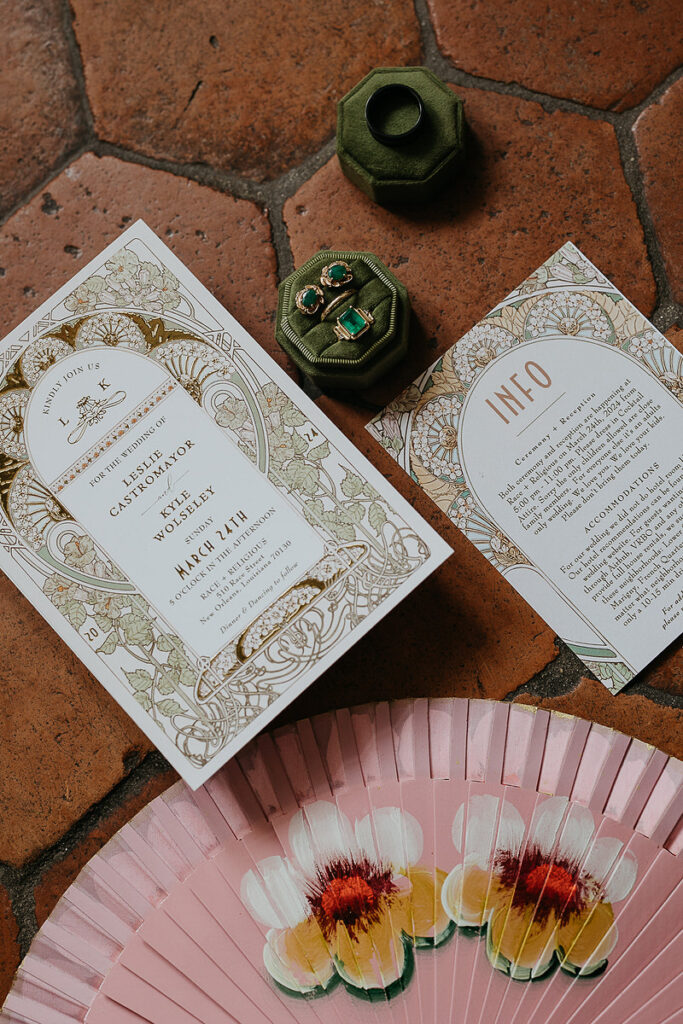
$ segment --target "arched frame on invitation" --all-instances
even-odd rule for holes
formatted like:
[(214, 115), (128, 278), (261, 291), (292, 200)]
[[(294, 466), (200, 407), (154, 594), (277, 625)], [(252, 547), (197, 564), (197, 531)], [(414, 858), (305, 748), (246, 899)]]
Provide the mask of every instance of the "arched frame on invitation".
[[(567, 585), (540, 567), (531, 538), (503, 516), (493, 493), (482, 494), (484, 470), (497, 451), (503, 432), (476, 424), (468, 432), (464, 418), (489, 381), (507, 378), (506, 368), (522, 345), (532, 361), (538, 351), (559, 353), (563, 361), (582, 358), (586, 364), (620, 363), (664, 406), (678, 416), (683, 397), (683, 358), (572, 244), (568, 243), (461, 339), (368, 425), (371, 433), (512, 585), (548, 620), (562, 638), (609, 689), (616, 692), (635, 675), (635, 669), (567, 594)], [(505, 468), (491, 474), (503, 487)]]
[[(293, 401), (193, 292), (184, 286), (142, 239), (136, 236), (3, 353), (0, 384), (0, 538), (4, 548), (96, 655), (117, 675), (146, 714), (196, 768), (207, 766), (241, 730), (253, 723), (303, 671), (335, 647), (430, 557), (427, 545)], [(182, 389), (223, 433), (232, 449), (257, 470), (320, 541), (320, 558), (209, 659), (189, 648), (95, 537), (82, 528), (59, 499), (59, 480), (47, 487), (29, 454), (35, 440), (23, 434), (31, 396), (47, 373), (79, 352), (110, 352), (116, 349), (154, 362), (162, 389)], [(116, 416), (118, 398), (102, 410), (86, 403), (80, 411), (86, 431), (107, 412), (106, 429), (128, 430), (141, 410), (127, 410), (123, 419)], [(96, 431), (83, 459), (90, 465), (105, 452), (106, 435)]]

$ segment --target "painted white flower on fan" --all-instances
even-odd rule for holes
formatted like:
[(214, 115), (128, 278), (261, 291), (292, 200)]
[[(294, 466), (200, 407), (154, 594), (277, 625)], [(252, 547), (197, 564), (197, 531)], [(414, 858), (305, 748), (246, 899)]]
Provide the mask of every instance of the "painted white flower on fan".
[(591, 976), (602, 972), (617, 941), (613, 904), (626, 898), (638, 875), (636, 858), (616, 838), (594, 838), (595, 825), (591, 811), (562, 797), (547, 798), (537, 809), (528, 831), (516, 807), (493, 796), (474, 796), (457, 811), (453, 825), (453, 840), (463, 859), (450, 873), (442, 887), (442, 902), (447, 914), (460, 927), (481, 929), (485, 932), (487, 954), (493, 967), (521, 981), (543, 977), (557, 965), (571, 975)]
[(413, 946), (434, 947), (448, 939), (454, 928), (441, 902), (441, 887), (447, 873), (418, 865), (423, 849), (423, 831), (415, 818), (396, 807), (382, 807), (352, 823), (332, 802), (318, 801), (299, 810), (293, 817), (288, 830), (292, 857), (271, 856), (243, 875), (240, 898), (256, 920), (269, 927), (264, 948), (264, 965), (275, 982), (292, 993), (307, 994), (328, 990), (340, 979), (351, 992), (365, 993), (383, 989), (389, 995), (406, 983), (413, 968)]

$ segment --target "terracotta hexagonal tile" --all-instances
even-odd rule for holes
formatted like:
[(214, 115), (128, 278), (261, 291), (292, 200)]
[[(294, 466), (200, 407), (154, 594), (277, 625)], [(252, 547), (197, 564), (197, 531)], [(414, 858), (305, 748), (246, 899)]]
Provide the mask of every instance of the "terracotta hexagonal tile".
[(658, 101), (644, 110), (635, 123), (634, 130), (645, 185), (646, 197), (661, 247), (667, 274), (675, 300), (683, 303), (683, 207), (680, 201), (683, 184), (681, 169), (683, 162), (683, 78), (679, 78)]
[(666, 336), (671, 343), (677, 348), (679, 352), (683, 353), (683, 328), (675, 326), (666, 331)]
[(18, 866), (58, 840), (85, 812), (123, 778), (152, 745), (26, 599), (0, 573), (0, 635), (4, 654), (0, 668), (0, 687), (4, 696), (0, 721), (0, 851), (0, 860)]
[(288, 721), (329, 709), (367, 701), (420, 696), (459, 696), (501, 698), (524, 683), (557, 656), (553, 632), (411, 479), (398, 466), (364, 428), (372, 413), (324, 397), (318, 405), (454, 549), (454, 554), (365, 637), (352, 648), (285, 712)]
[(419, 31), (413, 5), (407, 0), (368, 4), (363, 0), (347, 0), (337, 12), (310, 0), (284, 5), (274, 0), (246, 3), (235, 0), (188, 0), (181, 4), (147, 4), (142, 18), (137, 0), (74, 0), (75, 30), (83, 58), (86, 84), (98, 134), (106, 140), (153, 155), (188, 162), (202, 162), (261, 180), (273, 178), (314, 152), (335, 132), (335, 102), (373, 66), (418, 63), (420, 51)]
[(267, 215), (252, 202), (240, 200), (172, 174), (115, 159), (85, 154), (50, 184), (50, 190), (26, 205), (0, 229), (0, 265), (3, 275), (3, 305), (0, 335), (13, 327), (134, 221), (141, 217), (286, 370), (292, 372), (292, 365), (273, 339), (273, 325), (277, 299), (276, 262)]
[(683, 59), (680, 28), (680, 9), (674, 0), (652, 0), (646, 3), (583, 3), (579, 0), (526, 0), (522, 3), (472, 3), (468, 0), (428, 0), (440, 49), (458, 68), (479, 76), (518, 83), (536, 91), (569, 98), (600, 108), (622, 110), (640, 103)]
[(9, 989), (20, 960), (20, 951), (18, 941), (18, 925), (13, 912), (8, 894), (4, 887), (0, 885), (0, 1006), (1, 1006)]
[(415, 313), (409, 357), (372, 392), (372, 400), (384, 405), (570, 237), (647, 315), (655, 302), (655, 286), (632, 194), (622, 174), (617, 141), (610, 125), (573, 114), (545, 112), (541, 105), (475, 89), (464, 91), (465, 115), (472, 132), (464, 168), (450, 189), (432, 204), (418, 210), (388, 210), (375, 205), (343, 176), (335, 157), (311, 177), (285, 205), (285, 217), (296, 263), (301, 263), (320, 247), (374, 250), (408, 288)]
[(49, 915), (60, 897), (74, 880), (85, 865), (112, 836), (141, 809), (178, 779), (177, 773), (170, 769), (156, 775), (132, 793), (95, 826), (60, 860), (54, 862), (44, 873), (34, 889), (37, 924), (41, 925)]
[(657, 689), (665, 691), (675, 696), (683, 697), (683, 637), (676, 641), (660, 656), (638, 676), (638, 680)]
[(62, 24), (64, 6), (57, 0), (42, 0), (41, 4), (27, 0), (8, 0), (3, 6), (3, 30), (0, 39), (0, 90), (3, 100), (0, 110), (0, 211), (7, 210), (40, 183), (83, 137), (85, 129), (80, 100)]
[(625, 690), (614, 696), (601, 683), (589, 678), (583, 678), (577, 687), (569, 693), (558, 697), (542, 698), (524, 692), (514, 697), (515, 702), (528, 704), (573, 715), (599, 723), (656, 746), (667, 753), (680, 758), (683, 753), (683, 713), (680, 709), (662, 706), (641, 695), (631, 694)]

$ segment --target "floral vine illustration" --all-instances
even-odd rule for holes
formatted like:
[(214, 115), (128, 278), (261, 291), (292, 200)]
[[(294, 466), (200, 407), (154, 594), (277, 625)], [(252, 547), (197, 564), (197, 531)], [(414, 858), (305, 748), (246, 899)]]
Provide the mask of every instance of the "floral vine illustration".
[(624, 662), (618, 661), (599, 661), (583, 659), (586, 665), (597, 679), (601, 681), (611, 692), (616, 693), (632, 678), (631, 672), (629, 668)]
[[(397, 571), (401, 569), (404, 554), (395, 532), (391, 538), (385, 537), (385, 528), (389, 522), (389, 510), (381, 496), (371, 484), (347, 467), (340, 483), (335, 480), (326, 465), (332, 454), (329, 442), (320, 438), (319, 432), (289, 397), (273, 381), (265, 384), (256, 396), (268, 437), (268, 473), (273, 483), (286, 492), (300, 496), (302, 511), (308, 522), (315, 527), (322, 527), (340, 542), (349, 543), (362, 539), (380, 552)], [(240, 395), (232, 394), (223, 401), (216, 414), (216, 422), (232, 432), (244, 452), (254, 460), (256, 439), (254, 426), (246, 400)]]
[[(50, 326), (18, 352), (0, 384), (0, 503), (23, 541), (42, 562), (34, 577), (48, 599), (122, 681), (136, 702), (194, 765), (204, 766), (226, 743), (282, 694), (288, 683), (362, 621), (430, 555), (426, 544), (401, 520), (372, 485), (360, 476), (259, 364), (223, 329), (211, 332), (197, 320), (191, 295), (171, 272), (151, 254), (147, 260), (128, 245), (117, 252), (52, 310)], [(268, 608), (237, 637), (226, 637), (226, 647), (210, 659), (196, 659), (106, 558), (33, 472), (24, 436), (24, 414), (33, 387), (61, 360), (97, 345), (135, 350), (162, 365), (288, 499), (320, 534), (338, 575), (327, 587), (297, 585), (296, 593), (281, 595), (280, 605), (288, 607), (279, 632), (268, 631)], [(240, 657), (229, 673), (221, 673), (221, 655), (239, 649)], [(253, 637), (267, 637), (267, 643), (254, 644)]]
[[(39, 553), (51, 529), (71, 521), (68, 514), (32, 474), (23, 437), (23, 413), (31, 388), (51, 366), (77, 349), (97, 345), (121, 346), (147, 353), (179, 381), (192, 399), (216, 419), (252, 462), (257, 460), (257, 433), (260, 438), (262, 467), (276, 486), (299, 501), (302, 514), (335, 545), (360, 539), (374, 553), (350, 576), (348, 586), (331, 591), (331, 607), (337, 606), (347, 629), (355, 626), (428, 555), (425, 544), (392, 522), (393, 514), (376, 490), (347, 466), (341, 481), (330, 444), (287, 395), (273, 381), (247, 383), (235, 360), (179, 325), (157, 317), (109, 310), (81, 315), (31, 343), (12, 372), (13, 387), (0, 394), (0, 474), (0, 495), (26, 541)], [(62, 552), (66, 572), (51, 570), (44, 580), (44, 592), (72, 626), (84, 635), (95, 628), (106, 633), (95, 653), (121, 664), (133, 698), (196, 765), (205, 763), (234, 735), (279, 696), (284, 682), (269, 682), (257, 668), (247, 667), (219, 691), (198, 681), (198, 668), (177, 636), (163, 630), (142, 596), (121, 591), (105, 594), (70, 576), (68, 570), (103, 579), (114, 569), (97, 556), (91, 538), (83, 535), (67, 543)], [(324, 649), (324, 623), (317, 614), (304, 630), (295, 622), (285, 628), (275, 658), (286, 659), (291, 673), (302, 670), (308, 649)], [(138, 274), (139, 265), (131, 261), (127, 271)], [(220, 399), (212, 405), (207, 396), (218, 392)], [(324, 463), (335, 463), (332, 473)]]
[(179, 281), (168, 269), (150, 261), (144, 261), (130, 248), (124, 247), (104, 264), (104, 273), (91, 275), (66, 297), (64, 305), (71, 312), (84, 313), (103, 305), (118, 307), (131, 307), (158, 312), (164, 312), (177, 308), (180, 303)]
[(508, 297), (508, 302), (516, 297), (529, 294), (545, 288), (550, 289), (565, 287), (569, 285), (606, 285), (606, 279), (571, 243), (567, 243), (534, 272), (517, 288)]
[[(196, 676), (178, 637), (160, 631), (146, 602), (137, 594), (96, 589), (56, 572), (46, 577), (42, 590), (77, 631), (91, 623), (102, 633), (103, 639), (95, 653), (111, 656), (116, 651), (128, 655), (135, 665), (125, 672), (135, 700), (156, 719), (160, 716), (169, 719), (188, 715), (188, 701), (191, 705)], [(103, 581), (121, 581), (122, 577), (116, 568), (99, 555), (91, 538), (83, 534), (73, 536), (64, 546), (64, 563), (78, 572)]]

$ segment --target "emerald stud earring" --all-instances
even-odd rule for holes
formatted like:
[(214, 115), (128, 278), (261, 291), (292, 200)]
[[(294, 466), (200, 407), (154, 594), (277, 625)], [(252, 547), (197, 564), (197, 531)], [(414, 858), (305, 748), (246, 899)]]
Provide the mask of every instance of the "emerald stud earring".
[(340, 260), (336, 260), (323, 267), (320, 279), (322, 286), (328, 287), (337, 288), (349, 283), (353, 279), (353, 275), (351, 267), (346, 261)]
[(315, 315), (324, 302), (324, 295), (322, 289), (317, 285), (308, 285), (297, 292), (295, 298), (295, 304), (297, 309), (302, 313), (309, 316)]

